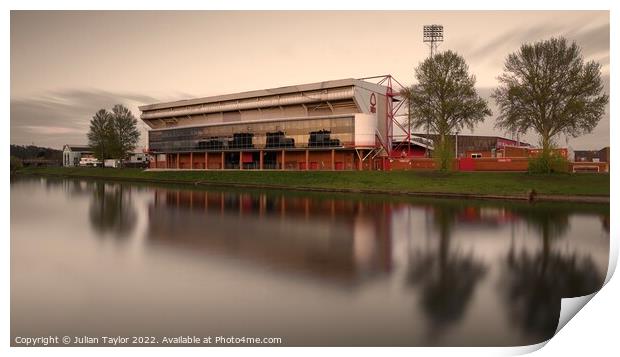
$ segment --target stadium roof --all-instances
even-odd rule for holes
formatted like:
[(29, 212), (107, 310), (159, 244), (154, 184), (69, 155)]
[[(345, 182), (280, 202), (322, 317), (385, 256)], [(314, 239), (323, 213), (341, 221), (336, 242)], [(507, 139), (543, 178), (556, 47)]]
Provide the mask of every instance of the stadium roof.
[(387, 87), (363, 80), (349, 78), (343, 79), (305, 84), (258, 90), (229, 94), (168, 102), (156, 103), (138, 107), (142, 112), (152, 110), (187, 106), (210, 103), (215, 103), (227, 101), (286, 94), (325, 89), (355, 86), (379, 93), (386, 93)]

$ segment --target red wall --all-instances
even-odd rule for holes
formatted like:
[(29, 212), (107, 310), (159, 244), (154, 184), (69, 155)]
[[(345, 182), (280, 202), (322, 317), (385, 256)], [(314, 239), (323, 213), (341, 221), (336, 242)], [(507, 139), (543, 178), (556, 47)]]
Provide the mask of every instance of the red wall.
[[(455, 159), (453, 169), (463, 171), (528, 171), (528, 157), (516, 157), (494, 158), (483, 157), (475, 159), (467, 158)], [(383, 158), (367, 159), (363, 164), (362, 170), (384, 169), (389, 170), (436, 170), (436, 164), (434, 159), (419, 157), (394, 158)], [(331, 150), (319, 151), (309, 151), (309, 161), (308, 170), (332, 170)], [(333, 167), (337, 170), (358, 170), (358, 158), (353, 152), (335, 151)], [(207, 165), (208, 169), (221, 169), (221, 153), (209, 153), (207, 164), (205, 165), (205, 153), (194, 153), (193, 158), (193, 169), (204, 169)], [(305, 151), (295, 151), (285, 153), (285, 168), (289, 170), (305, 170)], [(190, 153), (179, 154), (179, 168), (190, 169)], [(176, 168), (176, 154), (169, 154), (167, 163), (170, 168)], [(157, 168), (166, 168), (166, 161), (158, 161)], [(600, 163), (601, 172), (608, 170), (606, 163)], [(419, 153), (424, 154), (423, 150), (412, 150), (409, 154)], [(557, 151), (563, 155), (568, 153), (566, 149), (561, 149)], [(281, 152), (278, 152), (277, 161), (282, 162)], [(151, 167), (155, 167), (155, 162), (151, 162)], [(572, 165), (568, 168), (572, 171)]]
[[(558, 148), (560, 149), (555, 149), (552, 151), (556, 154), (558, 154), (564, 158), (567, 158), (568, 156), (568, 150), (565, 148)], [(530, 157), (535, 157), (539, 155), (542, 151), (542, 149), (530, 149), (529, 153)]]
[(391, 157), (394, 158), (408, 158), (406, 157), (424, 158), (426, 155), (426, 151), (424, 148), (417, 146), (411, 146), (408, 151), (406, 147), (408, 146), (404, 145), (396, 151), (393, 151)]
[[(454, 160), (453, 170), (470, 171), (527, 171), (528, 165), (528, 158), (489, 158), (467, 159), (462, 159)], [(392, 170), (432, 170), (436, 169), (436, 164), (433, 159), (423, 158), (413, 158), (411, 159), (390, 159), (390, 166)]]
[(527, 171), (528, 167), (528, 158), (480, 158), (478, 159), (474, 159), (474, 171)]
[(425, 158), (419, 158), (411, 159), (405, 158), (403, 159), (389, 159), (390, 165), (391, 170), (433, 170), (436, 168), (436, 164), (433, 159)]
[(523, 147), (505, 146), (502, 151), (503, 157), (509, 158), (518, 157), (528, 157), (530, 149), (526, 147)]
[(490, 158), (494, 155), (493, 154), (491, 151), (473, 150), (466, 150), (465, 153), (465, 157), (467, 158), (471, 158), (471, 155), (474, 154), (479, 154), (484, 158)]

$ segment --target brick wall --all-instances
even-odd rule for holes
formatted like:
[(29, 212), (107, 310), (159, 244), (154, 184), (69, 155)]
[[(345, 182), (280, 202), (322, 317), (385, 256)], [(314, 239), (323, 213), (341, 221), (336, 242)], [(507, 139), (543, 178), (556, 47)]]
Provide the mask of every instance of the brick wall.
[(522, 157), (526, 157), (526, 159), (529, 155), (529, 151), (530, 149), (526, 147), (517, 147), (505, 146), (503, 150), (503, 157), (507, 158)]
[[(473, 163), (473, 171), (527, 171), (528, 165), (528, 158), (480, 158), (471, 160)], [(390, 159), (390, 166), (392, 170), (436, 170), (436, 164), (433, 159), (421, 158), (417, 158), (413, 159)], [(453, 170), (458, 170), (458, 160), (454, 160)]]
[(218, 153), (208, 153), (207, 162), (207, 168), (210, 169), (221, 169), (222, 167), (221, 153), (217, 152)]
[(436, 170), (436, 164), (434, 160), (429, 158), (416, 158), (414, 159), (390, 159), (390, 166), (391, 170)]
[(474, 171), (527, 171), (528, 167), (528, 158), (520, 158), (484, 158), (474, 159)]

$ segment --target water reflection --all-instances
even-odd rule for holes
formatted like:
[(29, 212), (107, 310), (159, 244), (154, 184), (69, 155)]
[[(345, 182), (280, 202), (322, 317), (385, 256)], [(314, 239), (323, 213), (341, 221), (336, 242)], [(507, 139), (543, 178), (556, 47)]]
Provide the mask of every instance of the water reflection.
[(601, 215), (600, 218), (601, 222), (606, 233), (609, 233), (610, 231), (610, 219), (609, 215)]
[(261, 193), (193, 191), (188, 190), (157, 188), (154, 192), (154, 199), (148, 210), (148, 237), (153, 242), (188, 248), (196, 252), (221, 255), (271, 268), (275, 271), (287, 273), (295, 272), (347, 283), (354, 283), (364, 279), (389, 272), (391, 260), (389, 221), (391, 206), (385, 203), (373, 203), (347, 200), (319, 199), (306, 196), (290, 196)]
[(607, 266), (609, 239), (609, 206), (602, 205), (539, 204), (421, 199), (396, 197), (220, 190), (184, 186), (124, 184), (87, 180), (29, 178), (11, 181), (11, 292), (11, 335), (120, 334), (130, 335), (233, 334), (282, 336), (289, 345), (375, 345), (422, 346), (514, 345), (536, 343), (551, 337), (557, 325), (561, 298), (588, 294), (601, 287)]
[(92, 198), (89, 210), (89, 216), (92, 227), (101, 235), (110, 236), (120, 239), (126, 239), (134, 228), (136, 221), (136, 213), (131, 200), (131, 190), (120, 184), (108, 184), (101, 182), (96, 182), (91, 186), (92, 194)]
[(518, 208), (514, 210), (529, 226), (534, 227), (536, 235), (540, 238), (540, 248), (533, 253), (525, 248), (517, 248), (513, 240), (507, 254), (500, 284), (511, 321), (518, 325), (524, 333), (550, 338), (556, 330), (560, 313), (561, 298), (581, 296), (593, 293), (603, 285), (604, 275), (596, 266), (590, 256), (573, 252), (565, 252), (553, 249), (555, 242), (565, 236), (570, 227), (568, 210), (556, 207), (535, 205), (526, 209)]
[(49, 194), (59, 190), (63, 192), (74, 199), (82, 197), (89, 197), (89, 204), (88, 215), (91, 226), (97, 233), (98, 237), (108, 236), (122, 240), (130, 236), (135, 227), (137, 214), (132, 199), (132, 191), (137, 189), (126, 184), (116, 183), (108, 183), (100, 181), (80, 180), (72, 180), (57, 178), (24, 177), (19, 179), (22, 184), (26, 182), (43, 185)]
[(430, 208), (433, 223), (437, 236), (436, 248), (417, 249), (411, 253), (408, 280), (409, 284), (420, 287), (421, 305), (425, 313), (432, 321), (431, 332), (436, 333), (440, 332), (442, 328), (461, 318), (474, 290), (476, 285), (486, 273), (487, 269), (484, 263), (474, 257), (473, 252), (465, 252), (451, 246), (452, 240), (452, 233), (458, 217), (462, 217), (461, 213), (467, 213), (467, 207), (443, 202)]

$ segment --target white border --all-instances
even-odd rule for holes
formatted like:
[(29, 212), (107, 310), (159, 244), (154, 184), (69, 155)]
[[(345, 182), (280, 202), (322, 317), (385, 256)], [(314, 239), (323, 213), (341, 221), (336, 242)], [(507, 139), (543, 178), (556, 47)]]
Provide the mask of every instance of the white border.
[[(580, 1), (561, 1), (521, 0), (516, 2), (476, 1), (413, 2), (401, 0), (386, 2), (360, 0), (350, 3), (331, 0), (315, 0), (311, 2), (286, 2), (267, 0), (257, 1), (220, 1), (204, 2), (183, 0), (169, 1), (150, 1), (143, 4), (126, 0), (90, 1), (3, 1), (5, 10), (2, 14), (2, 46), (7, 51), (2, 60), (8, 79), (10, 75), (10, 14), (9, 9), (142, 9), (146, 6), (151, 9), (329, 9), (351, 9), (400, 10), (404, 9), (429, 10), (610, 10), (611, 28), (611, 68), (615, 68), (617, 52), (618, 11), (620, 6), (617, 1), (590, 0), (586, 2)], [(527, 352), (540, 346), (513, 349), (495, 348), (407, 348), (351, 348), (345, 350), (338, 348), (304, 349), (274, 348), (249, 349), (241, 348), (167, 348), (163, 349), (141, 348), (107, 349), (62, 348), (44, 349), (9, 348), (9, 294), (7, 289), (1, 297), (4, 309), (2, 331), (5, 351), (15, 355), (49, 354), (54, 355), (108, 355), (112, 353), (124, 355), (146, 354), (153, 355), (167, 355), (174, 353), (197, 355), (211, 354), (236, 355), (244, 352), (260, 356), (287, 355), (291, 353), (314, 356), (318, 353), (377, 355), (387, 353), (406, 356), (417, 355), (441, 356), (446, 355), (469, 355), (474, 356), (497, 355), (509, 355)], [(620, 297), (620, 285), (617, 278), (610, 280), (608, 284), (542, 349), (537, 354), (547, 356), (557, 355), (566, 356), (589, 354), (599, 351), (606, 355), (613, 354), (617, 349), (617, 334)], [(9, 288), (10, 251), (9, 246), (10, 200), (5, 199), (2, 208), (2, 226), (5, 232), (4, 237), (2, 285)], [(2, 88), (4, 116), (3, 146), (5, 161), (9, 156), (10, 130), (9, 126), (10, 108), (10, 81), (5, 80)], [(619, 151), (615, 144), (620, 142), (616, 123), (611, 119), (611, 156), (617, 159)], [(614, 95), (617, 89), (618, 78), (616, 71), (611, 69), (611, 117), (614, 117), (617, 101)], [(612, 248), (610, 259), (617, 262), (618, 250), (618, 236), (614, 221), (611, 225)], [(611, 213), (613, 218), (617, 210), (617, 186), (611, 185)], [(3, 175), (2, 196), (9, 197), (9, 174)], [(614, 177), (616, 165), (612, 165), (610, 177)]]

